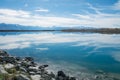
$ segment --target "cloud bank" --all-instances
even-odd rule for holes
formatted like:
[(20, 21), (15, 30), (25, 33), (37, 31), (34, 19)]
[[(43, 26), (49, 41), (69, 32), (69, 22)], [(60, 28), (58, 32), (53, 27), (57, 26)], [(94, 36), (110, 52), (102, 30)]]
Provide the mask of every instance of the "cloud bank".
[(97, 8), (92, 7), (94, 6), (89, 5), (91, 9), (92, 9), (97, 12), (95, 13), (97, 14), (90, 14), (92, 13), (84, 14), (77, 14), (75, 13), (71, 14), (71, 17), (67, 17), (59, 16), (51, 15), (53, 16), (47, 15), (48, 16), (38, 14), (37, 12), (49, 12), (49, 10), (45, 9), (39, 9), (35, 10), (34, 14), (33, 12), (32, 12), (21, 10), (5, 9), (0, 9), (0, 22), (2, 23), (17, 24), (29, 26), (33, 26), (50, 27), (56, 26), (67, 27), (84, 26), (101, 27), (120, 27), (120, 15), (118, 14), (111, 14), (103, 13), (98, 10), (97, 9)]

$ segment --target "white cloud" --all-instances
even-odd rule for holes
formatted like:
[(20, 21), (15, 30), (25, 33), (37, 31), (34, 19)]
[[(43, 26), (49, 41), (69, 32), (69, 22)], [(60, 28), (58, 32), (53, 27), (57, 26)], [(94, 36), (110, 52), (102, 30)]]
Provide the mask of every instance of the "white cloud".
[(37, 9), (34, 11), (39, 12), (49, 12), (49, 10), (48, 9), (44, 9), (40, 8), (42, 9)]
[(118, 0), (118, 2), (114, 4), (113, 8), (116, 10), (120, 10), (120, 0)]
[(120, 27), (120, 23), (119, 25), (120, 19), (120, 14), (113, 14), (105, 13), (101, 12), (102, 9), (97, 8), (92, 5), (88, 3), (87, 6), (88, 4), (89, 8), (93, 10), (94, 12), (95, 10), (95, 14), (87, 12), (87, 14), (73, 14), (71, 15), (75, 16), (81, 20), (79, 21), (83, 21), (83, 23), (89, 23), (86, 25), (96, 27)]
[(29, 17), (30, 15), (30, 13), (26, 11), (21, 10), (17, 10), (5, 9), (0, 9), (0, 16), (5, 16), (6, 18), (9, 17)]
[(72, 15), (82, 19), (90, 19), (90, 16), (89, 15), (85, 15), (77, 14), (72, 14)]
[(10, 23), (15, 24), (27, 25), (34, 26), (41, 26), (45, 27), (48, 26), (46, 27), (57, 26), (70, 26), (79, 25), (76, 23), (79, 23), (79, 20), (71, 18), (59, 17), (51, 16), (53, 17), (49, 16), (45, 16), (34, 14), (34, 15), (29, 12), (17, 10), (5, 9), (0, 9), (0, 22)]
[[(95, 9), (97, 13), (98, 14), (89, 14), (91, 13), (83, 15), (81, 14), (72, 14), (71, 16), (75, 18), (64, 17), (54, 16), (49, 16), (39, 15), (36, 13), (33, 14), (33, 13), (26, 11), (20, 10), (4, 9), (0, 9), (0, 22), (4, 23), (17, 24), (25, 25), (34, 26), (39, 26), (46, 27), (59, 26), (63, 27), (68, 26), (66, 27), (79, 26), (86, 26), (101, 27), (120, 27), (119, 23), (120, 21), (120, 15), (118, 14), (108, 14), (102, 13), (95, 8)], [(48, 10), (44, 10), (40, 9), (42, 10), (37, 10), (40, 11), (46, 11)]]
[[(81, 23), (81, 24), (89, 26), (98, 27), (120, 27), (120, 23), (119, 25), (120, 19), (120, 15), (118, 14), (108, 14), (101, 13), (97, 14), (89, 14), (85, 15), (77, 14), (71, 14), (73, 15), (80, 19), (83, 19), (79, 21), (82, 21), (84, 23)], [(85, 23), (87, 24), (84, 24)]]
[(98, 10), (102, 10), (95, 7), (89, 3), (86, 5), (88, 5), (90, 9), (94, 10), (97, 14), (98, 14), (102, 13)]

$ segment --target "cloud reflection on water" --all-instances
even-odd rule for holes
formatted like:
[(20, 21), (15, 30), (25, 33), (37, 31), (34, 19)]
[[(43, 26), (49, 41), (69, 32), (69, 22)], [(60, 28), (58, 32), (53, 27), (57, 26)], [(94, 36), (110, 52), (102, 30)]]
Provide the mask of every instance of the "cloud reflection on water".
[[(0, 35), (0, 49), (21, 49), (31, 47), (33, 45), (39, 45), (49, 43), (47, 44), (52, 43), (52, 44), (65, 43), (73, 43), (68, 45), (72, 47), (85, 46), (84, 49), (88, 49), (87, 48), (92, 46), (95, 48), (92, 51), (87, 54), (88, 55), (92, 54), (94, 52), (99, 52), (99, 49), (111, 47), (111, 48), (115, 48), (120, 50), (120, 35), (116, 35), (112, 34), (114, 35), (100, 34), (90, 34), (74, 33), (34, 33), (30, 34), (26, 33), (25, 34), (13, 35), (4, 35), (6, 36)], [(118, 57), (120, 54), (115, 54), (115, 55), (111, 55), (115, 57), (113, 58), (117, 58), (117, 59), (114, 60), (118, 60), (118, 58)], [(41, 48), (39, 48), (39, 50), (44, 50)], [(43, 49), (48, 50), (48, 48), (45, 48)], [(116, 55), (117, 55), (117, 57), (115, 56)]]

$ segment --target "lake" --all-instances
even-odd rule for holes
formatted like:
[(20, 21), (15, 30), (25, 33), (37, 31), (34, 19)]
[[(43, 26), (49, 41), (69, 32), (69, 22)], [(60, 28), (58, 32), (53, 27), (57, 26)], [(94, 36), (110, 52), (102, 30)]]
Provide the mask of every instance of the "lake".
[(75, 74), (73, 75), (78, 76), (82, 73), (80, 72), (89, 73), (94, 72), (98, 70), (101, 70), (105, 72), (112, 73), (120, 74), (120, 34), (109, 34), (89, 33), (79, 33), (51, 32), (1, 32), (0, 35), (0, 49), (6, 50), (9, 53), (14, 56), (19, 56), (23, 57), (26, 56), (30, 56), (34, 57), (37, 62), (41, 64), (49, 64), (49, 70), (55, 71), (59, 70), (63, 70), (69, 74), (70, 75)]

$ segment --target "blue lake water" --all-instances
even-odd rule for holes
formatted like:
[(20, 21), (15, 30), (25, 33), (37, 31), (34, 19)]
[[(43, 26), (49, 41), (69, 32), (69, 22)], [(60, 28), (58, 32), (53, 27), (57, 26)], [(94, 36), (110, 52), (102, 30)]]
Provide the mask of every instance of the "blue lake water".
[(1, 32), (0, 35), (0, 49), (6, 50), (8, 52), (12, 55), (15, 56), (22, 56), (22, 57), (26, 56), (30, 56), (34, 57), (36, 61), (41, 63), (42, 64), (49, 64), (51, 69), (55, 70), (64, 70), (69, 73), (74, 73), (79, 74), (79, 72), (84, 71), (91, 71), (102, 70), (106, 72), (115, 73), (116, 73), (120, 74), (120, 34), (107, 34), (87, 33), (72, 33), (52, 32), (29, 32), (30, 33), (24, 32), (19, 33), (11, 32)]

